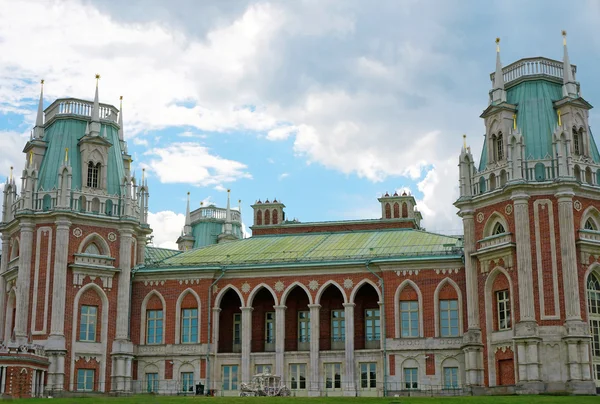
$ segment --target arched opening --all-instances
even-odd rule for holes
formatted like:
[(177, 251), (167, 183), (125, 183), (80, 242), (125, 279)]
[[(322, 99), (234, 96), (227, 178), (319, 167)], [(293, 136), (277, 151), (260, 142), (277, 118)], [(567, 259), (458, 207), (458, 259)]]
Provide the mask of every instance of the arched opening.
[(81, 294), (76, 311), (77, 329), (76, 340), (84, 342), (99, 342), (102, 334), (102, 323), (101, 321), (103, 312), (102, 299), (94, 287), (90, 287)]
[(400, 218), (400, 208), (398, 202), (395, 202), (393, 206), (393, 217), (396, 218)]
[(113, 214), (113, 204), (112, 200), (108, 199), (105, 204), (105, 214), (108, 216), (112, 216)]
[(275, 209), (273, 209), (272, 214), (272, 224), (274, 225), (278, 224), (278, 211)]
[(199, 328), (201, 311), (200, 313), (200, 304), (198, 295), (191, 289), (186, 289), (178, 298), (176, 306), (176, 337), (175, 339), (176, 343), (189, 344), (195, 344), (200, 342), (200, 335)]
[(482, 175), (479, 180), (479, 193), (482, 194), (486, 192), (486, 182), (484, 177)]
[[(600, 370), (600, 274), (593, 272), (589, 274), (586, 287), (587, 291), (587, 300), (589, 325), (592, 336), (592, 359), (594, 374), (597, 375)], [(595, 382), (599, 382), (598, 377)]]
[(85, 196), (81, 196), (79, 199), (79, 211), (82, 212), (86, 212), (87, 210), (87, 201)]
[(493, 322), (492, 327), (493, 331), (504, 331), (512, 328), (512, 314), (510, 287), (507, 277), (502, 272), (498, 272), (493, 281), (490, 293), (491, 293), (491, 300), (493, 303), (492, 311), (493, 315)]
[(597, 227), (594, 221), (590, 218), (588, 218), (585, 223), (584, 228), (586, 230), (597, 231)]
[(489, 217), (486, 222), (484, 226), (483, 233), (484, 237), (489, 237), (505, 233), (509, 231), (508, 224), (506, 220), (501, 214), (497, 212), (493, 212)]
[(458, 287), (449, 277), (439, 283), (434, 294), (436, 336), (447, 338), (458, 337), (462, 336), (462, 302)]
[(573, 154), (576, 155), (580, 155), (582, 150), (581, 149), (582, 144), (580, 136), (580, 134), (574, 126), (572, 131), (573, 143)]
[(384, 211), (385, 209), (385, 218), (388, 219), (392, 218), (391, 212), (391, 208), (389, 203), (386, 203), (385, 206)]
[(496, 177), (494, 173), (491, 173), (489, 177), (490, 191), (491, 191), (495, 190), (496, 186)]
[(574, 168), (574, 175), (576, 180), (580, 182), (582, 181), (581, 174), (581, 170), (579, 166), (577, 165), (575, 165)]
[(300, 286), (294, 286), (292, 290), (287, 294), (285, 301), (281, 303), (287, 307), (285, 314), (285, 351), (306, 351), (310, 350), (311, 329), (309, 304), (310, 302), (307, 292)]
[(402, 205), (402, 218), (408, 218), (408, 206), (406, 202), (403, 202)]
[(96, 233), (92, 233), (84, 238), (79, 245), (78, 252), (80, 254), (88, 254), (97, 255), (110, 256), (110, 248), (108, 244), (100, 235)]
[(596, 172), (596, 185), (599, 185), (600, 187), (600, 170), (599, 168)]
[(496, 140), (497, 161), (500, 161), (504, 159), (504, 147), (503, 136), (501, 132), (500, 132)]
[(460, 384), (460, 365), (456, 358), (449, 357), (445, 359), (442, 363), (442, 367), (443, 389), (455, 389), (459, 388)]
[(275, 352), (275, 335), (276, 331), (275, 312), (275, 301), (271, 292), (266, 287), (262, 287), (254, 296), (250, 303), (253, 308), (252, 315), (252, 331), (251, 352)]
[(43, 196), (42, 207), (43, 211), (49, 211), (52, 207), (52, 199), (50, 195), (48, 194), (47, 194)]
[(142, 341), (149, 345), (161, 345), (166, 343), (165, 338), (165, 306), (163, 303), (164, 300), (160, 294), (156, 291), (152, 291), (147, 295), (142, 304), (142, 310), (144, 322), (143, 336)]
[(499, 222), (497, 222), (494, 226), (492, 231), (492, 235), (497, 235), (504, 234), (506, 231), (503, 224)]
[(506, 185), (507, 181), (507, 173), (505, 170), (501, 170), (500, 175), (500, 187), (504, 187)]
[(92, 213), (98, 214), (100, 211), (100, 200), (97, 198), (93, 198), (91, 206)]
[(593, 178), (592, 171), (590, 167), (587, 167), (585, 171), (585, 175), (586, 183), (593, 185)]
[(91, 188), (98, 188), (99, 186), (100, 163), (94, 164), (91, 160), (89, 163), (88, 161), (87, 182), (87, 186)]
[(222, 353), (241, 352), (242, 324), (242, 315), (241, 311), (242, 303), (239, 296), (234, 289), (230, 288), (224, 295), (221, 300), (220, 305), (221, 310), (219, 316), (219, 331), (218, 352)]
[(345, 347), (345, 319), (344, 298), (340, 290), (334, 285), (331, 284), (326, 286), (325, 290), (322, 292), (319, 303), (321, 305), (320, 314), (320, 327), (319, 344), (321, 350), (343, 350)]
[(418, 292), (411, 283), (406, 283), (399, 292), (398, 301), (398, 312), (396, 320), (398, 325), (397, 334), (398, 332), (400, 338), (417, 338), (421, 336), (421, 326), (422, 320), (421, 305), (419, 301), (419, 296)]
[(540, 162), (540, 163), (535, 164), (534, 169), (534, 173), (536, 181), (545, 181), (546, 177), (546, 169), (544, 164)]
[(354, 298), (355, 307), (354, 308), (354, 335), (355, 349), (379, 349), (380, 345), (381, 331), (381, 323), (379, 301), (379, 296), (376, 289), (370, 283), (366, 282), (361, 285)]
[(267, 208), (264, 213), (264, 224), (266, 225), (270, 225), (271, 223), (270, 216), (270, 212)]
[(100, 249), (95, 242), (90, 242), (85, 248), (83, 252), (84, 254), (97, 255), (101, 255), (101, 253)]
[(260, 210), (258, 210), (256, 214), (256, 225), (262, 225), (263, 220), (262, 219), (262, 211)]

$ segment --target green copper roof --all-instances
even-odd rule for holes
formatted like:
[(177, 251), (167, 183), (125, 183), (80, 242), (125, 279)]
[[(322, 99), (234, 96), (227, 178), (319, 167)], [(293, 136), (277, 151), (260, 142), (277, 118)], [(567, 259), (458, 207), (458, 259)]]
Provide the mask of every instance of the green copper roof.
[[(87, 121), (69, 118), (55, 120), (49, 127), (45, 128), (44, 138), (48, 146), (40, 168), (39, 179), (39, 189), (50, 190), (58, 187), (58, 170), (64, 161), (65, 149), (69, 148), (69, 158), (72, 169), (72, 190), (81, 189), (82, 185), (80, 156), (78, 142), (84, 135)], [(107, 177), (107, 193), (114, 195), (121, 195), (120, 183), (125, 174), (121, 149), (117, 129), (110, 125), (102, 124), (100, 134), (106, 133), (106, 138), (112, 145), (109, 150)]]
[(526, 159), (542, 159), (553, 156), (552, 145), (552, 136), (558, 123), (556, 112), (552, 103), (562, 98), (562, 85), (545, 80), (532, 80), (523, 82), (507, 90), (507, 103), (517, 105), (517, 125), (524, 138)]
[(487, 137), (484, 137), (484, 141), (482, 149), (480, 161), (479, 166), (479, 171), (483, 171), (486, 168), (487, 164)]
[[(218, 243), (218, 236), (224, 232), (224, 220), (218, 221), (204, 220), (192, 225), (192, 234), (195, 239), (194, 242), (194, 248), (202, 247)], [(238, 238), (242, 238), (241, 233), (241, 228), (239, 224), (234, 222), (232, 225), (232, 233)]]
[(184, 252), (166, 259), (154, 267), (149, 266), (140, 270), (160, 270), (175, 266), (200, 267), (224, 265), (233, 266), (256, 265), (268, 265), (278, 263), (300, 263), (367, 260), (380, 258), (409, 257), (427, 257), (460, 255), (460, 238), (441, 235), (418, 230), (398, 229), (385, 230), (327, 233), (316, 233), (260, 236), (227, 243), (214, 245)]
[(146, 246), (145, 253), (145, 264), (155, 264), (168, 258), (181, 253), (181, 251), (162, 248)]

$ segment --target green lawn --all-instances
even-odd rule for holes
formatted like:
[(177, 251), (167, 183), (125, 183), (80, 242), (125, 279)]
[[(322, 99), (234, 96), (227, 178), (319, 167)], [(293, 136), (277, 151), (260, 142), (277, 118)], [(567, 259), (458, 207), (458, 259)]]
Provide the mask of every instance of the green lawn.
[(470, 404), (549, 404), (553, 403), (562, 404), (600, 404), (600, 396), (529, 396), (459, 397), (415, 398), (394, 397), (380, 398), (352, 398), (336, 397), (310, 398), (250, 397), (246, 398), (236, 397), (195, 397), (157, 396), (141, 395), (130, 397), (122, 397), (118, 398), (101, 396), (86, 398), (54, 399), (31, 399), (25, 401), (29, 403), (76, 404), (80, 403), (85, 404), (159, 404), (189, 404), (193, 403), (204, 404), (257, 404), (267, 402), (273, 404), (301, 404), (305, 403), (314, 404), (357, 404), (361, 403), (374, 404), (432, 404), (436, 403), (453, 404), (465, 403)]

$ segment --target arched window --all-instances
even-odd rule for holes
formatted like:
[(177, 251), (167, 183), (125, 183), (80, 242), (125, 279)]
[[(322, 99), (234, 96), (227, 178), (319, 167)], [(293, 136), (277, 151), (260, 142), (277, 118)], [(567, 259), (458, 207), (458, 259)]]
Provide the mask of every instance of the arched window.
[(391, 212), (391, 208), (389, 203), (386, 203), (385, 206), (385, 218), (388, 219), (392, 218)]
[(408, 207), (406, 202), (403, 202), (402, 205), (402, 218), (407, 218), (408, 216)]
[(49, 211), (52, 207), (52, 200), (50, 195), (49, 194), (45, 194), (43, 198), (43, 204), (42, 202), (43, 207), (43, 211)]
[(494, 225), (494, 227), (492, 231), (492, 235), (498, 235), (506, 233), (505, 229), (502, 223), (498, 222)]
[(589, 318), (589, 324), (592, 335), (592, 359), (596, 370), (600, 370), (600, 280), (595, 273), (590, 273), (587, 284), (587, 291)]
[(83, 254), (101, 255), (101, 254), (100, 250), (96, 244), (92, 242), (93, 243), (89, 243), (84, 250)]
[(105, 214), (108, 216), (112, 216), (113, 210), (113, 203), (110, 199), (106, 201), (105, 206)]
[(272, 224), (274, 225), (278, 224), (278, 214), (277, 210), (274, 209), (272, 212)]
[(579, 133), (577, 132), (576, 128), (573, 128), (573, 153), (576, 155), (580, 155), (581, 153), (581, 145)]
[(496, 186), (496, 177), (494, 173), (491, 173), (489, 177), (490, 191), (491, 191), (495, 190)]
[(497, 157), (497, 161), (499, 161), (503, 160), (504, 156), (503, 141), (503, 136), (501, 132), (500, 132), (496, 140), (496, 147)]
[(588, 184), (593, 185), (593, 177), (592, 172), (590, 167), (587, 167), (585, 171), (585, 179)]
[(497, 158), (497, 138), (495, 134), (492, 134), (491, 139), (491, 141), (489, 147), (491, 150), (491, 156), (490, 160), (492, 160), (491, 162)]
[(91, 188), (98, 188), (99, 186), (100, 163), (94, 164), (91, 160), (88, 164), (87, 186)]
[(479, 181), (479, 193), (481, 194), (486, 192), (486, 185), (485, 178), (482, 176)]
[(262, 211), (258, 210), (256, 216), (256, 225), (262, 225)]
[(544, 164), (540, 162), (535, 165), (534, 168), (535, 179), (538, 181), (545, 181), (546, 177), (546, 168)]
[(400, 218), (400, 210), (398, 202), (395, 202), (394, 205), (394, 218)]
[(269, 225), (271, 224), (270, 217), (270, 211), (267, 209), (264, 214), (264, 223), (265, 225)]
[(596, 225), (595, 224), (591, 219), (587, 219), (587, 220), (585, 223), (584, 229), (587, 230), (597, 231)]
[(579, 166), (577, 164), (574, 168), (574, 175), (576, 180), (580, 182), (581, 182), (581, 170)]

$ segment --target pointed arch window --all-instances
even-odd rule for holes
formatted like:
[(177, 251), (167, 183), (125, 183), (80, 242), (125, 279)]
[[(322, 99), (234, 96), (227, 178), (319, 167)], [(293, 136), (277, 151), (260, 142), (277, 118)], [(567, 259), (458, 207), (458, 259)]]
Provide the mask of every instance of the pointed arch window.
[(94, 164), (91, 160), (88, 164), (87, 186), (91, 188), (98, 188), (99, 186), (100, 163)]
[(597, 231), (597, 228), (595, 224), (591, 219), (587, 219), (585, 223), (584, 229), (587, 230)]
[(600, 280), (595, 273), (590, 273), (587, 284), (588, 312), (590, 330), (592, 335), (592, 351), (593, 361), (596, 369), (600, 368)]
[(500, 161), (504, 159), (503, 137), (502, 133), (499, 133), (497, 139), (496, 137), (496, 141), (497, 161)]
[(580, 136), (581, 132), (577, 132), (576, 128), (573, 128), (573, 151), (575, 155), (580, 155), (581, 153), (581, 141)]
[(492, 232), (492, 235), (498, 235), (506, 233), (505, 229), (502, 223), (498, 222), (494, 225)]
[(97, 244), (96, 244), (92, 242), (87, 245), (84, 251), (84, 254), (98, 255), (102, 255), (99, 248), (98, 248)]

